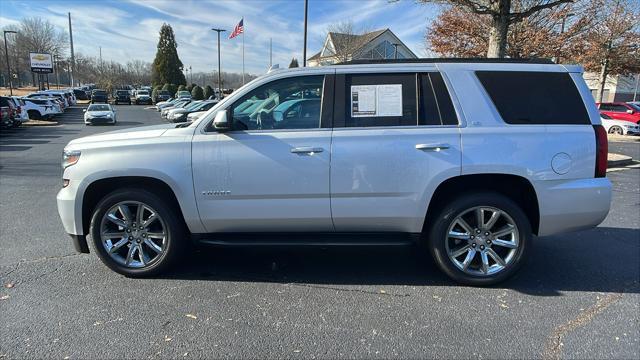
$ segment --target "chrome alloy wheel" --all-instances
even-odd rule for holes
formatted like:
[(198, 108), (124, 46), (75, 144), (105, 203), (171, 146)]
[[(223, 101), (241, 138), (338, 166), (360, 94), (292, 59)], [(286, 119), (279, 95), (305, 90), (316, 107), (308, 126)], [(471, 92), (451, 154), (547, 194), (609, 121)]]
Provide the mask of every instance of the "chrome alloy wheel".
[(513, 261), (520, 245), (518, 228), (514, 220), (505, 212), (494, 207), (482, 206), (469, 209), (463, 212), (454, 219), (448, 229), (445, 247), (449, 258), (457, 268), (470, 275), (479, 276), (493, 275), (500, 272), (509, 266)]
[(163, 253), (166, 247), (167, 229), (164, 221), (153, 208), (141, 202), (125, 201), (115, 205), (106, 212), (101, 221), (100, 230), (101, 242), (109, 256), (120, 265), (132, 268), (142, 268), (155, 262)]

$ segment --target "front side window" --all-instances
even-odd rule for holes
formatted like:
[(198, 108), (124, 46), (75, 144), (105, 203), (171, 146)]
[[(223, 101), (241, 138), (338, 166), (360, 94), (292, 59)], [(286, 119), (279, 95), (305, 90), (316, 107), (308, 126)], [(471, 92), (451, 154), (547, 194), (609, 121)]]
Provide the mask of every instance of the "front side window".
[(289, 78), (272, 81), (251, 91), (233, 104), (230, 111), (234, 130), (260, 130), (283, 129), (311, 129), (320, 128), (321, 101), (324, 77), (323, 75), (314, 75)]

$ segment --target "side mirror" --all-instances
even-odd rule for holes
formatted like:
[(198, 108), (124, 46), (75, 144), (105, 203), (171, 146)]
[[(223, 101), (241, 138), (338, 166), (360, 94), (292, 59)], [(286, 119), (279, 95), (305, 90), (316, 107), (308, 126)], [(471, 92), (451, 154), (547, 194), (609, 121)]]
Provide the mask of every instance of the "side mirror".
[(87, 110), (88, 109), (83, 109), (83, 112), (86, 112)]
[(635, 112), (633, 110), (629, 109), (626, 111), (628, 114), (632, 114)]
[(221, 131), (226, 131), (231, 129), (231, 125), (229, 121), (228, 122), (227, 110), (221, 110), (216, 113), (213, 123), (213, 126), (216, 130)]

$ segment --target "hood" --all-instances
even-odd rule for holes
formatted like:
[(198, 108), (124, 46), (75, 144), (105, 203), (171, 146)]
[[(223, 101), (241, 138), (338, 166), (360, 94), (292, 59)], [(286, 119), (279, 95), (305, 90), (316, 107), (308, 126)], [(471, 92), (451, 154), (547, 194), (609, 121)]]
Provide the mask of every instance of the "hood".
[(162, 124), (160, 125), (146, 126), (113, 131), (98, 134), (80, 138), (72, 140), (68, 145), (74, 145), (99, 142), (106, 141), (127, 140), (156, 137), (160, 136), (169, 129), (175, 128), (177, 124)]
[(169, 113), (173, 113), (175, 114), (180, 113), (184, 113), (188, 111), (184, 108), (171, 108), (173, 109), (169, 110)]

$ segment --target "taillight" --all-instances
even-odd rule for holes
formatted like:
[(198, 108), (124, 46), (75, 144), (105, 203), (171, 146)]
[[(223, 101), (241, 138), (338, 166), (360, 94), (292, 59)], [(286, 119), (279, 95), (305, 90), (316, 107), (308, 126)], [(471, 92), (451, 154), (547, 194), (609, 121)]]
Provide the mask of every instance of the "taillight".
[(607, 135), (606, 131), (602, 125), (594, 125), (595, 134), (596, 140), (596, 153), (595, 176), (597, 178), (606, 177), (607, 164), (608, 150), (608, 142)]

